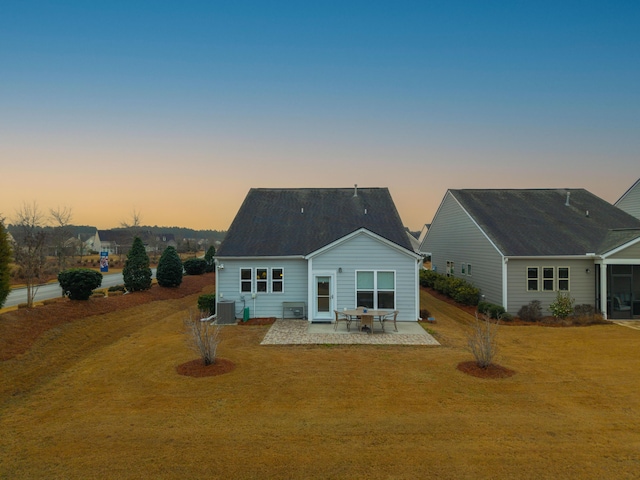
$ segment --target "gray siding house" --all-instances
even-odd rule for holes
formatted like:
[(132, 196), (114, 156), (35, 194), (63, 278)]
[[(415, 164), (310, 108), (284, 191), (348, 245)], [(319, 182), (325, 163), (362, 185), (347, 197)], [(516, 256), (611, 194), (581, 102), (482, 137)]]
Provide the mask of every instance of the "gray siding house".
[(622, 195), (620, 199), (616, 201), (614, 205), (628, 213), (633, 216), (640, 219), (640, 178)]
[[(419, 295), (418, 274), (422, 257), (415, 253), (387, 188), (302, 188), (298, 189), (250, 189), (216, 254), (216, 297), (219, 302), (235, 302), (236, 317), (248, 306), (251, 317), (266, 317), (289, 318), (297, 314), (315, 322), (330, 322), (335, 318), (334, 310), (362, 307), (399, 310), (398, 321), (417, 321), (419, 314)], [(290, 312), (287, 306), (304, 304), (304, 313), (297, 307)]]
[(566, 292), (579, 304), (590, 304), (609, 318), (640, 318), (640, 220), (583, 189), (554, 189), (490, 190), (448, 190), (420, 247), (422, 253), (431, 255), (432, 267), (436, 271), (468, 280), (480, 289), (484, 300), (501, 305), (510, 313), (516, 314), (520, 307), (538, 299), (546, 310), (559, 292)]

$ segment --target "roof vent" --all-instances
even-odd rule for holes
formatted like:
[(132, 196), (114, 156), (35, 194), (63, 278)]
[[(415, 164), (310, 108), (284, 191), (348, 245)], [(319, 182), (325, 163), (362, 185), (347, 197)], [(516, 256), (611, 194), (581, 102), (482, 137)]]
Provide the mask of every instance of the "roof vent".
[(364, 212), (365, 216), (367, 214), (367, 210), (365, 207)]
[(358, 195), (357, 184), (354, 184), (354, 195), (352, 196), (357, 197)]
[(589, 210), (586, 210), (586, 214), (585, 214), (588, 219), (589, 216)]
[(301, 214), (304, 214), (304, 209), (302, 206), (301, 210)]
[(570, 204), (570, 192), (567, 192), (566, 197), (566, 199), (565, 206), (569, 206)]

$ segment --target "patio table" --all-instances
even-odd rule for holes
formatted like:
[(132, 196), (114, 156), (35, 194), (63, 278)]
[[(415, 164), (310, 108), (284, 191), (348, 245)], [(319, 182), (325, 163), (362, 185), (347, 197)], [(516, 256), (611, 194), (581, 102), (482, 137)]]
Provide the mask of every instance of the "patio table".
[(393, 312), (393, 310), (369, 309), (365, 310), (361, 309), (347, 309), (342, 312), (350, 317), (360, 317), (360, 329), (366, 325), (369, 329), (369, 333), (373, 333), (374, 316), (380, 319), (385, 316)]

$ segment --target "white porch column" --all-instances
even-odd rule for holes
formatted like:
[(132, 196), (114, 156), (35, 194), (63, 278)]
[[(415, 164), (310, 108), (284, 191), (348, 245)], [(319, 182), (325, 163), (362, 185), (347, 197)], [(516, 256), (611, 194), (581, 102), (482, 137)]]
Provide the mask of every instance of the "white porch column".
[(607, 285), (607, 264), (603, 262), (600, 266), (600, 310), (604, 318), (607, 319), (607, 300), (608, 296)]

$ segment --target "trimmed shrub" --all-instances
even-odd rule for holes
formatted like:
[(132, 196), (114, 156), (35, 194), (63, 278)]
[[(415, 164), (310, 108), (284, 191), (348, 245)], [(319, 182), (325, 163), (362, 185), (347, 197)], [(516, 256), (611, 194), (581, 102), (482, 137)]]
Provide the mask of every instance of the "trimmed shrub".
[(505, 314), (505, 310), (502, 306), (494, 304), (487, 302), (479, 302), (477, 308), (478, 312), (487, 316), (493, 319), (499, 319)]
[(216, 298), (215, 294), (203, 294), (198, 297), (197, 305), (199, 310), (204, 314), (208, 316), (212, 315), (216, 313)]
[(595, 310), (593, 306), (589, 304), (581, 304), (575, 306), (573, 310), (573, 316), (579, 318), (593, 318), (595, 315)]
[(157, 269), (156, 277), (159, 285), (163, 287), (177, 287), (182, 283), (183, 275), (183, 267), (182, 262), (176, 250), (173, 246), (168, 246), (163, 252), (160, 258)]
[(137, 236), (134, 240), (132, 247), (127, 256), (123, 270), (124, 283), (127, 290), (131, 292), (147, 290), (151, 288), (152, 280), (152, 272), (150, 266), (150, 261), (141, 239)]
[(108, 292), (113, 292), (122, 291), (122, 292), (126, 291), (126, 289), (124, 285), (116, 285), (108, 288)]
[(200, 275), (205, 273), (207, 268), (207, 262), (202, 258), (192, 258), (184, 261), (183, 265), (185, 272), (189, 275)]
[(541, 302), (537, 300), (533, 300), (528, 304), (521, 307), (518, 312), (517, 315), (519, 318), (525, 321), (538, 322), (542, 317), (542, 311)]
[(437, 279), (442, 276), (436, 272), (432, 270), (421, 269), (419, 275), (420, 286), (431, 288), (434, 288), (434, 284)]
[(75, 268), (62, 271), (58, 275), (58, 280), (63, 291), (64, 295), (68, 296), (70, 300), (87, 300), (91, 297), (93, 290), (97, 288), (101, 285), (103, 277), (101, 273), (90, 269), (82, 268)]
[(508, 322), (510, 322), (513, 320), (513, 316), (507, 312), (504, 312), (504, 313), (500, 315), (500, 320)]
[(473, 306), (478, 304), (479, 295), (480, 295), (479, 289), (465, 282), (466, 284), (459, 286), (457, 290), (453, 293), (453, 299), (457, 302), (462, 304), (467, 305)]

